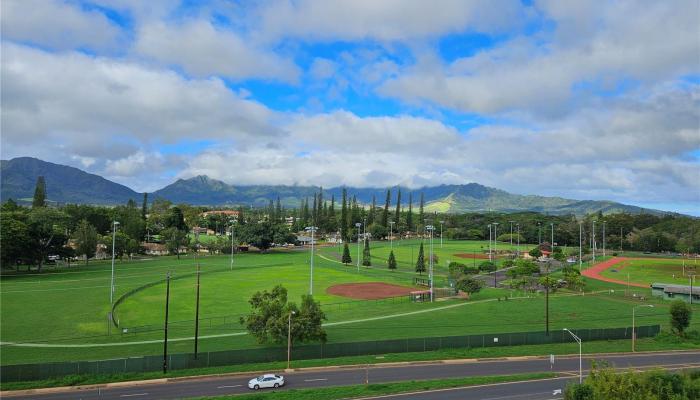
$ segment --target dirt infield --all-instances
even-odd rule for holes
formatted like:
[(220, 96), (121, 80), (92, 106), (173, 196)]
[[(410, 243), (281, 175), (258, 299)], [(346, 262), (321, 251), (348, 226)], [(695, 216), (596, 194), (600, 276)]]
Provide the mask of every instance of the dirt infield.
[[(600, 273), (605, 270), (625, 261), (638, 259), (639, 258), (619, 257), (613, 257), (613, 258), (598, 264), (582, 272), (582, 275), (591, 278), (607, 282), (620, 284), (624, 285), (628, 285), (628, 282), (621, 280), (614, 279), (606, 277), (603, 277)], [(630, 286), (641, 287), (647, 288), (650, 286), (636, 283), (629, 283)]]
[(390, 284), (379, 282), (369, 282), (365, 283), (351, 283), (335, 285), (327, 288), (326, 293), (328, 294), (358, 299), (372, 300), (407, 295), (416, 290), (416, 289), (409, 287)]
[(460, 258), (477, 259), (489, 259), (488, 254), (476, 253), (458, 253), (453, 255)]

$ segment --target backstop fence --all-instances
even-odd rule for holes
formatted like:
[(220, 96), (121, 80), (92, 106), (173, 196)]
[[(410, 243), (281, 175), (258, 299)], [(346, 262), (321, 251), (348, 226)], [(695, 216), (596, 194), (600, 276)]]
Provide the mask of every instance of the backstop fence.
[[(432, 351), (444, 349), (491, 347), (504, 346), (561, 343), (571, 342), (570, 334), (554, 329), (547, 335), (544, 331), (439, 337), (431, 337), (358, 342), (297, 345), (292, 348), (292, 360), (331, 358), (347, 356), (376, 355), (391, 353), (418, 352)], [(163, 356), (144, 356), (139, 357), (108, 360), (65, 362), (0, 366), (0, 378), (6, 382), (37, 380), (79, 374), (109, 374), (133, 372), (149, 372), (162, 370), (163, 364)], [(282, 361), (286, 360), (286, 347), (266, 347), (260, 348), (199, 353), (196, 359), (193, 354), (172, 354), (168, 356), (168, 369), (173, 370), (222, 366), (236, 364)], [(631, 339), (632, 329), (628, 327), (620, 328), (574, 329), (571, 330), (585, 342), (597, 340)], [(637, 326), (637, 337), (652, 337), (660, 332), (660, 325)]]

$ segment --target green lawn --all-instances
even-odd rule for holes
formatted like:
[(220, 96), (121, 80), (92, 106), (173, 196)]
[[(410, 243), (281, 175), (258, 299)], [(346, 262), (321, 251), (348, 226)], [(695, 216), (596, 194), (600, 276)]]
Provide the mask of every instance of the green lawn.
[[(117, 358), (160, 353), (164, 310), (165, 284), (160, 283), (135, 293), (116, 308), (121, 328), (128, 328), (127, 334), (113, 328), (108, 336), (109, 288), (111, 271), (110, 262), (91, 262), (89, 266), (81, 265), (40, 274), (3, 276), (0, 282), (2, 309), (0, 317), (0, 334), (3, 342), (22, 342), (70, 345), (107, 344), (112, 346), (78, 347), (23, 347), (3, 345), (1, 364), (11, 364), (50, 361)], [(378, 340), (401, 338), (544, 330), (544, 300), (542, 296), (504, 301), (505, 296), (519, 297), (524, 294), (501, 289), (485, 289), (470, 300), (446, 300), (433, 303), (410, 303), (407, 298), (378, 301), (358, 301), (326, 294), (326, 289), (336, 283), (381, 281), (411, 286), (415, 275), (410, 260), (412, 247), (416, 256), (418, 241), (394, 241), (394, 249), (401, 264), (397, 272), (387, 270), (381, 258), (389, 255), (390, 242), (372, 242), (373, 268), (346, 266), (336, 261), (337, 247), (322, 247), (314, 263), (314, 294), (327, 314), (327, 331), (330, 342)], [(228, 255), (200, 257), (199, 262), (204, 273), (201, 278), (200, 351), (215, 351), (259, 346), (242, 329), (237, 318), (248, 311), (248, 299), (255, 290), (270, 289), (281, 282), (288, 290), (290, 299), (297, 302), (309, 289), (309, 251), (273, 251), (268, 254), (236, 254), (231, 272)], [(115, 298), (144, 285), (162, 280), (168, 271), (172, 272), (170, 313), (169, 348), (172, 353), (191, 352), (194, 328), (195, 262), (192, 257), (162, 257), (145, 260), (117, 262), (115, 275), (117, 288)], [(551, 329), (626, 326), (630, 325), (632, 300), (622, 298), (619, 291), (612, 295), (570, 296), (563, 292), (550, 298)], [(442, 250), (437, 239), (434, 246), (440, 260), (438, 271), (444, 272), (446, 261), (456, 253), (475, 251), (487, 242), (445, 241)], [(668, 323), (667, 303), (656, 301), (657, 307), (639, 312), (639, 324)], [(589, 290), (621, 289), (620, 285), (589, 281)], [(357, 254), (353, 243), (351, 254)]]
[(700, 267), (697, 260), (671, 259), (657, 258), (659, 259), (636, 259), (624, 261), (602, 272), (601, 276), (627, 281), (629, 274), (629, 281), (633, 283), (638, 283), (648, 285), (656, 282), (663, 283), (671, 283), (683, 285), (689, 285), (689, 275), (700, 273)]

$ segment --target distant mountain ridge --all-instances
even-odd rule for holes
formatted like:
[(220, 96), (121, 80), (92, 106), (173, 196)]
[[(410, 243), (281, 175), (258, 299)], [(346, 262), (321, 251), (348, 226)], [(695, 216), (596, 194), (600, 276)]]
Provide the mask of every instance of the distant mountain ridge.
[[(608, 201), (578, 200), (532, 195), (519, 195), (473, 183), (459, 185), (443, 185), (413, 189), (396, 186), (392, 188), (392, 207), (395, 203), (397, 188), (402, 190), (402, 206), (407, 207), (409, 191), (413, 193), (413, 205), (417, 208), (421, 191), (424, 195), (427, 212), (437, 211), (450, 213), (495, 211), (500, 212), (515, 212), (530, 211), (553, 214), (572, 214), (581, 215), (595, 212), (612, 213), (616, 212), (666, 214), (671, 213)], [(22, 202), (31, 201), (38, 175), (46, 178), (48, 200), (60, 203), (97, 204), (110, 205), (123, 204), (132, 199), (139, 202), (144, 195), (125, 186), (73, 167), (52, 163), (29, 157), (21, 157), (10, 160), (0, 160), (0, 198), (4, 201), (10, 198)], [(304, 198), (311, 198), (321, 190), (316, 186), (255, 185), (236, 186), (203, 175), (187, 179), (180, 179), (150, 194), (149, 199), (163, 198), (178, 203), (207, 206), (264, 206), (278, 197), (286, 208), (298, 208)], [(360, 203), (370, 204), (374, 195), (378, 206), (383, 207), (387, 188), (358, 188), (346, 187), (349, 197), (356, 196)], [(342, 187), (323, 189), (324, 199), (329, 200), (334, 196), (338, 204), (342, 195)]]

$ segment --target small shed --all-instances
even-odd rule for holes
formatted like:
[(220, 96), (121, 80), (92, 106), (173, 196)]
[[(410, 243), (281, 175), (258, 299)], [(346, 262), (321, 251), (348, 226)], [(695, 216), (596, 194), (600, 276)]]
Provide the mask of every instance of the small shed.
[(653, 296), (661, 297), (666, 300), (682, 300), (689, 303), (692, 295), (692, 301), (695, 302), (700, 303), (700, 288), (694, 286), (659, 283), (653, 283), (651, 286)]

